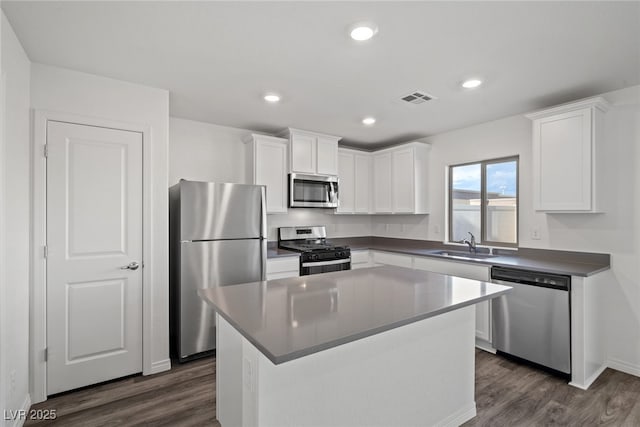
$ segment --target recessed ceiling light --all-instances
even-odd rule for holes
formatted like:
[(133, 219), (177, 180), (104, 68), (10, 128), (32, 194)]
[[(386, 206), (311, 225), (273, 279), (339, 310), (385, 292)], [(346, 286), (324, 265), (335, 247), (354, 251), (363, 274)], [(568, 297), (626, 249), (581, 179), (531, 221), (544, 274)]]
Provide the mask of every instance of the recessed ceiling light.
[(280, 101), (280, 96), (275, 94), (268, 94), (264, 96), (264, 100), (270, 103), (276, 103)]
[(370, 39), (377, 33), (378, 29), (374, 24), (365, 22), (361, 22), (355, 24), (350, 27), (349, 33), (352, 39), (359, 41), (365, 41)]
[(478, 79), (468, 79), (462, 83), (462, 87), (469, 89), (475, 88), (479, 87), (482, 83), (482, 81)]
[(376, 120), (375, 118), (371, 117), (367, 117), (363, 119), (362, 122), (364, 125), (368, 125), (369, 126), (375, 124)]

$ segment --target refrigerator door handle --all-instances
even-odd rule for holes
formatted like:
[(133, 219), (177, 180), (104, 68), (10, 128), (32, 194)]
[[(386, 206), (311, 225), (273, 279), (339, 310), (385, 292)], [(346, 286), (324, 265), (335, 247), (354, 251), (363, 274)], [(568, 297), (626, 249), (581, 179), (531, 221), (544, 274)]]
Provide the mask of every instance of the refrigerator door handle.
[(263, 281), (267, 280), (266, 278), (267, 250), (267, 239), (263, 237), (261, 244), (261, 280)]
[(265, 186), (261, 186), (261, 235), (260, 237), (264, 238), (266, 240), (268, 236), (267, 235), (267, 224), (266, 215), (267, 211), (266, 202), (266, 188)]

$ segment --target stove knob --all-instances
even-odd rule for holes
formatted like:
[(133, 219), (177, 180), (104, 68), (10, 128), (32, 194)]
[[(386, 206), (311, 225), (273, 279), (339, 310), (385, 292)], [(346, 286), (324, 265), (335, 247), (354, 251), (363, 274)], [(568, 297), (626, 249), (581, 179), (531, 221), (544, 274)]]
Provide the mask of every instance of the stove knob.
[(318, 260), (318, 255), (316, 254), (312, 254), (311, 253), (310, 258), (312, 261)]
[(343, 251), (339, 251), (337, 254), (339, 257), (344, 258), (345, 256), (345, 252)]

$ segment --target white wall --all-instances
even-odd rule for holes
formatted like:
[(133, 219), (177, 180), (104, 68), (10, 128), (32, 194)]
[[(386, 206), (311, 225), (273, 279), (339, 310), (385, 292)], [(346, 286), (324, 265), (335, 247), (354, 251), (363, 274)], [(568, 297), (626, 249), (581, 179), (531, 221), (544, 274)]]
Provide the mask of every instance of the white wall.
[(2, 415), (0, 425), (8, 425), (12, 422), (4, 419), (4, 410), (28, 409), (29, 400), (29, 375), (28, 366), (29, 344), (29, 266), (30, 206), (30, 141), (29, 84), (30, 62), (3, 12), (1, 19), (1, 69), (5, 82), (2, 90), (4, 109), (1, 165), (1, 198), (0, 248), (0, 306), (0, 327), (0, 410)]
[[(242, 139), (250, 134), (251, 130), (234, 128), (171, 117), (170, 121), (169, 166), (170, 185), (174, 184), (181, 178), (205, 181), (247, 183), (246, 154), (247, 146)], [(268, 240), (277, 240), (277, 228), (283, 226), (308, 225), (326, 225), (329, 237), (367, 236), (371, 234), (371, 218), (365, 215), (334, 215), (333, 210), (311, 209), (289, 209), (288, 214), (269, 214), (268, 219)]]
[[(604, 214), (551, 214), (537, 213), (533, 210), (532, 191), (532, 124), (522, 114), (445, 133), (424, 140), (432, 144), (430, 165), (429, 186), (432, 213), (427, 217), (408, 217), (376, 216), (373, 220), (373, 234), (381, 236), (443, 240), (445, 223), (445, 169), (447, 165), (514, 155), (520, 155), (520, 187), (519, 230), (520, 247), (611, 253), (612, 271), (616, 281), (611, 283), (605, 302), (607, 347), (612, 365), (640, 376), (640, 252), (639, 248), (640, 236), (640, 157), (640, 86), (603, 94), (614, 106), (605, 116), (606, 130), (605, 149), (599, 162), (604, 162), (607, 173), (603, 178), (609, 190), (604, 196)], [(540, 229), (541, 240), (531, 239), (531, 233), (534, 228)]]
[(245, 148), (242, 138), (249, 134), (248, 130), (228, 127), (171, 117), (169, 131), (169, 186), (174, 185), (180, 179), (196, 180), (217, 182), (246, 183)]
[(295, 226), (326, 225), (327, 233), (328, 238), (339, 237), (371, 236), (371, 216), (367, 215), (338, 215), (332, 214), (333, 210), (297, 208), (290, 208), (287, 214), (272, 214), (268, 215), (268, 240), (273, 241), (277, 241), (277, 228), (287, 226)]
[[(151, 370), (158, 371), (169, 368), (168, 293), (168, 151), (169, 95), (167, 91), (60, 68), (33, 63), (32, 67), (31, 80), (31, 108), (58, 112), (62, 112), (97, 118), (148, 126), (151, 134), (151, 153), (145, 153), (145, 157), (151, 155), (151, 188), (152, 212), (151, 225), (152, 245), (149, 253), (145, 253), (145, 275), (150, 275), (152, 284), (151, 307)], [(142, 355), (147, 362), (147, 355)]]
[[(376, 215), (372, 217), (372, 234), (376, 236), (402, 238), (424, 240), (443, 240), (442, 230), (434, 234), (440, 237), (430, 237), (428, 232), (430, 221), (433, 223), (432, 215)], [(434, 202), (431, 198), (434, 195), (430, 194), (430, 201), (430, 205), (439, 204), (439, 200)], [(439, 208), (434, 210), (431, 206), (429, 211), (439, 211)]]

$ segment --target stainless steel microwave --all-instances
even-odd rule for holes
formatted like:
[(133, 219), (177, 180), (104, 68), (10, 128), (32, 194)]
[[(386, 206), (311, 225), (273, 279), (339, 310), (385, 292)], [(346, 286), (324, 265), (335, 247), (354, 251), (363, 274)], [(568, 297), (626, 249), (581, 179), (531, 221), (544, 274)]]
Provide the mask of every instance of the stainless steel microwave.
[(338, 176), (314, 175), (291, 173), (289, 176), (289, 207), (296, 207), (327, 208), (337, 208), (339, 203), (338, 198)]

